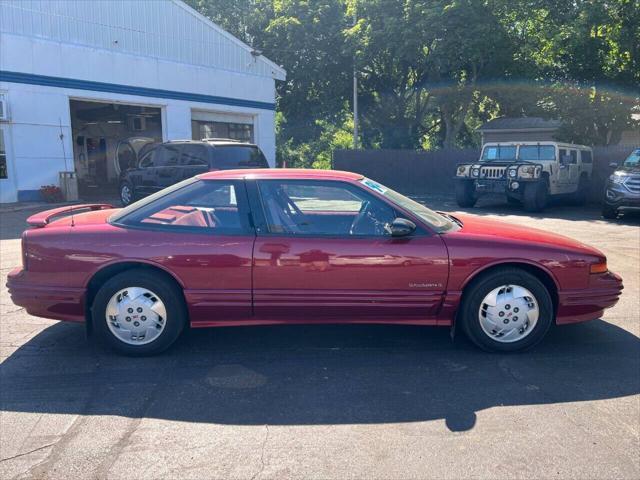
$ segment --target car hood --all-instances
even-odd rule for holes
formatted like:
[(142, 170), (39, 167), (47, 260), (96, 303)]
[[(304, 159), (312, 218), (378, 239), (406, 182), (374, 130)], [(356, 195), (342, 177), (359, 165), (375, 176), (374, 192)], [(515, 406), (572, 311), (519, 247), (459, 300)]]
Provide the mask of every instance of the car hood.
[(595, 248), (568, 237), (535, 228), (525, 227), (497, 220), (472, 215), (456, 214), (455, 218), (459, 219), (463, 225), (459, 230), (446, 234), (445, 239), (449, 235), (472, 237), (476, 239), (493, 240), (503, 242), (504, 241), (529, 245), (546, 246), (594, 256), (604, 257), (604, 254)]

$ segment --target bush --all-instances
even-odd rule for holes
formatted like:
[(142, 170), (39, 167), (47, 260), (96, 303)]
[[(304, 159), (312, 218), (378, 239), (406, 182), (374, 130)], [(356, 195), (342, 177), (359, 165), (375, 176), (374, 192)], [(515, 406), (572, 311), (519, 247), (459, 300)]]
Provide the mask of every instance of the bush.
[(56, 203), (64, 201), (63, 195), (61, 190), (58, 186), (52, 185), (46, 185), (40, 187), (40, 193), (42, 197), (46, 202), (51, 203)]

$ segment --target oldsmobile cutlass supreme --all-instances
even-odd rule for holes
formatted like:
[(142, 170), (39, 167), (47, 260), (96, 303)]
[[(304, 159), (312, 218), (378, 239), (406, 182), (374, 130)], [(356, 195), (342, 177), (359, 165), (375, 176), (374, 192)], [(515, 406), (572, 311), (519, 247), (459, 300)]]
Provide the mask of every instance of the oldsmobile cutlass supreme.
[(266, 169), (211, 172), (186, 180), (122, 209), (96, 204), (60, 208), (33, 215), (22, 237), (23, 266), (10, 272), (7, 283), (13, 302), (35, 316), (86, 323), (87, 328), (121, 353), (136, 355), (156, 354), (173, 344), (186, 326), (201, 327), (303, 323), (375, 323), (456, 326), (481, 348), (493, 351), (518, 351), (539, 343), (551, 325), (596, 319), (617, 302), (623, 288), (621, 278), (608, 270), (605, 256), (600, 251), (563, 236), (468, 215), (452, 215), (434, 211), (378, 183), (353, 173), (311, 170)]

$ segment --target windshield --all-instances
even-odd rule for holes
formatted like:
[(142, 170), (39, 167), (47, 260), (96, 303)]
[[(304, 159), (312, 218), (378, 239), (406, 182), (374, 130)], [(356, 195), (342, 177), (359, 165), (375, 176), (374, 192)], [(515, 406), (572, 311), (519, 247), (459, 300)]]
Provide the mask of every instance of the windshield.
[(364, 178), (359, 181), (366, 187), (382, 195), (388, 199), (394, 204), (404, 209), (409, 211), (424, 221), (435, 229), (439, 234), (457, 228), (458, 225), (445, 216), (433, 211), (421, 204), (411, 199), (368, 178)]
[(480, 161), (512, 161), (516, 159), (516, 146), (499, 146), (485, 146)]
[(521, 145), (519, 149), (518, 160), (523, 161), (539, 161), (541, 160), (554, 161), (556, 157), (555, 151), (555, 147), (552, 145)]
[(623, 166), (627, 167), (631, 167), (635, 168), (640, 167), (640, 149), (638, 149), (633, 152), (629, 156), (625, 161), (623, 165)]
[(222, 169), (263, 168), (268, 168), (268, 164), (266, 159), (260, 149), (255, 146), (233, 145), (224, 145), (222, 146), (216, 146), (216, 167)]

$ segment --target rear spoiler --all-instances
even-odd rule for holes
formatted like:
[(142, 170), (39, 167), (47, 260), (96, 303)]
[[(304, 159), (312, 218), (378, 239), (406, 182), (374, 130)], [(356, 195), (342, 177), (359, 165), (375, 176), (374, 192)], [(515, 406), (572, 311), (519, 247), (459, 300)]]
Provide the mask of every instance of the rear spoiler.
[(44, 211), (31, 216), (27, 220), (28, 224), (34, 227), (44, 227), (52, 221), (56, 217), (69, 214), (86, 211), (92, 211), (116, 208), (110, 204), (79, 204), (77, 205), (70, 205), (49, 210)]

